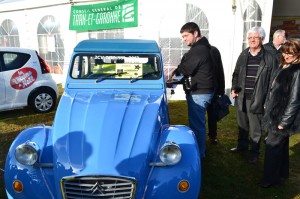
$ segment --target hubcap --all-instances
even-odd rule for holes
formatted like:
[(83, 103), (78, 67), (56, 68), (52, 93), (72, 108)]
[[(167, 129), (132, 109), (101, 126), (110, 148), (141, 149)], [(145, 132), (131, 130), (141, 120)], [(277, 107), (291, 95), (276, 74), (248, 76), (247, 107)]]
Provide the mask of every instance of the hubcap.
[(48, 94), (46, 93), (42, 93), (38, 95), (35, 100), (35, 106), (38, 110), (42, 111), (46, 111), (50, 109), (53, 105), (53, 101), (52, 97)]

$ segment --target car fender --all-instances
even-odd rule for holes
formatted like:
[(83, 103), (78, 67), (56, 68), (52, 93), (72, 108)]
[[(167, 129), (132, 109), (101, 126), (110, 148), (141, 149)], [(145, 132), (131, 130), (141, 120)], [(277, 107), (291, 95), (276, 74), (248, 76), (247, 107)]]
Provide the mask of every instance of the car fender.
[[(145, 193), (145, 198), (150, 198), (160, 199), (167, 198), (187, 198), (191, 199), (193, 198), (197, 199), (200, 192), (201, 176), (201, 165), (198, 146), (195, 136), (192, 130), (188, 127), (179, 125), (173, 126), (166, 125), (162, 130), (161, 141), (158, 149), (156, 158), (155, 162), (159, 162), (159, 149), (167, 142), (173, 142), (177, 144), (181, 149), (182, 153), (182, 158), (180, 162), (175, 165), (167, 166), (152, 166), (152, 170), (148, 182), (147, 189)], [(190, 183), (190, 188), (186, 192), (182, 192), (178, 190), (178, 185), (181, 180), (186, 180)], [(174, 187), (171, 190), (170, 187)]]
[[(52, 157), (52, 136), (51, 127), (43, 125), (40, 125), (28, 128), (23, 131), (16, 137), (11, 146), (8, 153), (6, 160), (4, 177), (5, 179), (5, 185), (8, 198), (12, 198), (16, 199), (21, 198), (31, 198), (34, 194), (36, 198), (55, 198), (54, 196), (55, 194), (50, 190), (55, 190), (53, 184), (53, 170), (51, 166), (53, 161)], [(39, 149), (38, 151), (39, 157), (37, 163), (40, 164), (48, 165), (47, 167), (31, 166), (23, 165), (17, 161), (14, 154), (16, 147), (27, 142), (32, 142), (36, 143)], [(20, 192), (15, 192), (13, 189), (13, 183), (17, 180), (21, 181), (23, 185), (23, 190)]]

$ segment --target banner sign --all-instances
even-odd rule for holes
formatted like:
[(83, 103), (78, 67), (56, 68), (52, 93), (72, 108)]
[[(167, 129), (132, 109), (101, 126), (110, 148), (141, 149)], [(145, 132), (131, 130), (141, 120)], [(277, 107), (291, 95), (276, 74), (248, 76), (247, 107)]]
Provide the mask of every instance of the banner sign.
[(95, 4), (79, 6), (72, 6), (71, 8), (69, 29), (72, 30), (86, 31), (91, 30), (95, 30), (112, 29), (119, 28), (138, 27), (138, 0), (120, 0), (118, 1), (109, 2), (105, 3)]

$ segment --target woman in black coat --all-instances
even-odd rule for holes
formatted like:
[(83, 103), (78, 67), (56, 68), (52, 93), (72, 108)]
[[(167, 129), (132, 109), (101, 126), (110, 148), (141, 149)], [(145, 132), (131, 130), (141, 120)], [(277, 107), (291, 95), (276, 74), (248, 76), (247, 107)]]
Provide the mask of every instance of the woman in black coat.
[(266, 145), (264, 165), (264, 177), (260, 187), (267, 188), (279, 183), (281, 179), (288, 178), (289, 176), (289, 135), (300, 131), (300, 88), (300, 39), (289, 39), (282, 47), (282, 52), (280, 64), (280, 67), (274, 75), (267, 101), (265, 104), (266, 109), (264, 117), (264, 123), (268, 132), (268, 137), (266, 141)]

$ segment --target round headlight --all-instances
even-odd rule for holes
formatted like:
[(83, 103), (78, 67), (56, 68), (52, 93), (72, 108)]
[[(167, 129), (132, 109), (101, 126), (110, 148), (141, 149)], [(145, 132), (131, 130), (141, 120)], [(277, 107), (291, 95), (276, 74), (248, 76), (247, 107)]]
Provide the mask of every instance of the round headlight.
[(161, 161), (165, 164), (168, 165), (174, 165), (178, 163), (181, 160), (182, 154), (180, 147), (175, 143), (171, 142), (166, 142), (160, 150), (159, 156)]
[(34, 164), (38, 159), (37, 147), (36, 143), (32, 142), (26, 142), (26, 143), (19, 145), (15, 150), (15, 157), (18, 162), (24, 165), (30, 166)]

